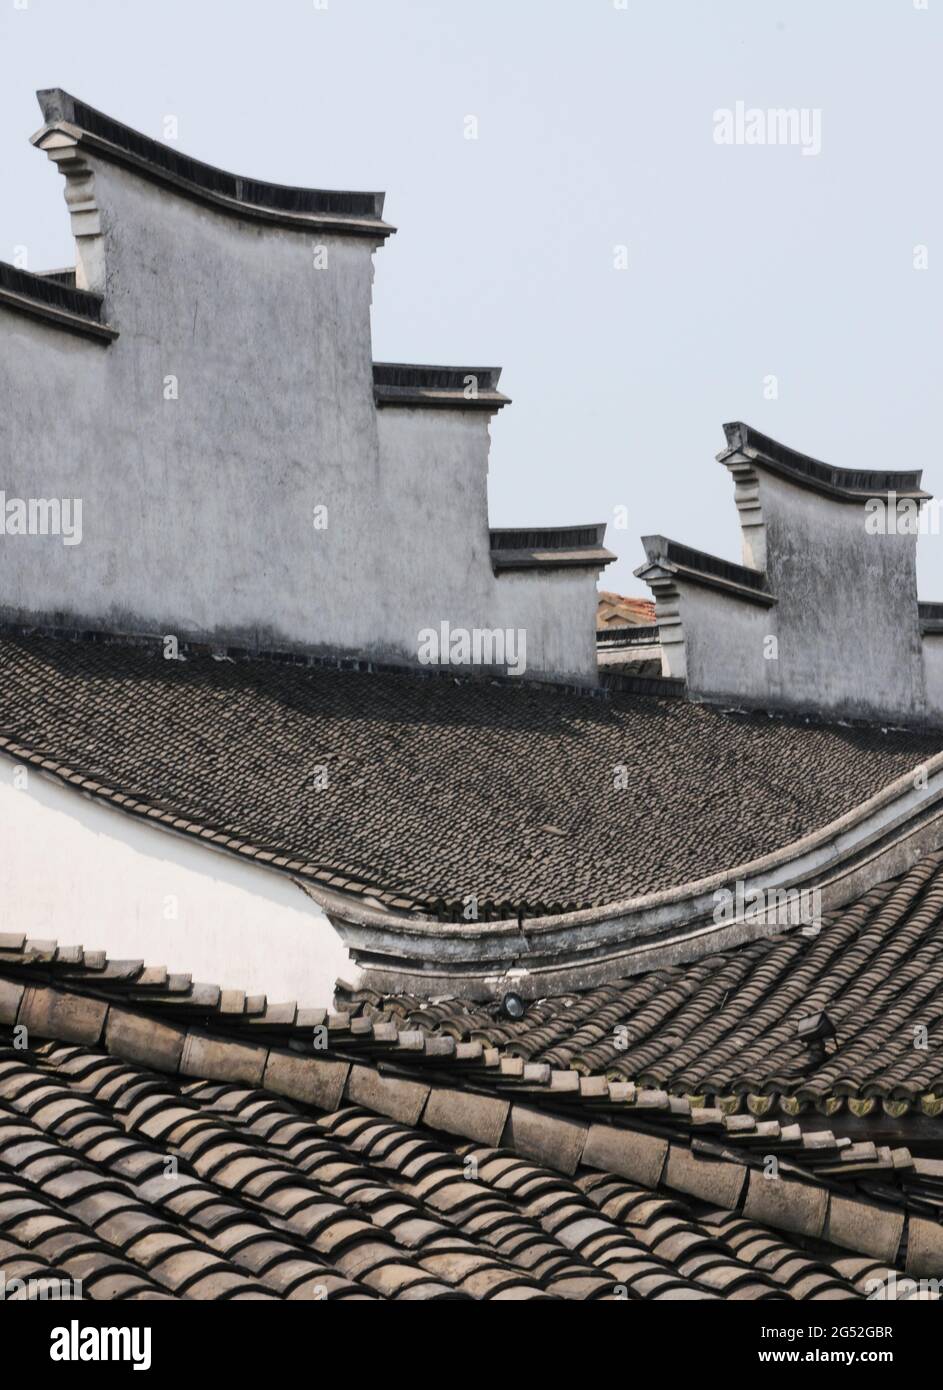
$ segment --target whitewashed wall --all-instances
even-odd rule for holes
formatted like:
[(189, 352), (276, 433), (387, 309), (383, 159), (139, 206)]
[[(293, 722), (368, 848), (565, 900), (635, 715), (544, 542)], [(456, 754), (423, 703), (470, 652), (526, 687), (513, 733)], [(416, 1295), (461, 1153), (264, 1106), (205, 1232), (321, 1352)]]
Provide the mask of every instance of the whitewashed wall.
[(248, 222), (178, 196), (119, 166), (87, 156), (102, 231), (91, 287), (104, 293), (104, 316), (120, 335), (107, 347), (0, 307), (0, 436), (6, 497), (82, 499), (82, 543), (64, 546), (59, 536), (6, 536), (0, 546), (0, 619), (263, 647), (301, 649), (416, 664), (418, 632), (443, 617), (460, 626), (524, 628), (528, 633), (528, 674), (595, 682), (595, 571), (590, 568), (554, 587), (529, 574), (508, 585), (492, 574), (488, 535), (487, 477), (489, 434), (487, 414), (457, 410), (385, 410), (378, 415), (374, 401), (370, 312), (374, 241)]
[(587, 568), (511, 571), (496, 575), (491, 568), (487, 488), (490, 424), (486, 414), (459, 409), (386, 407), (377, 414), (380, 455), (380, 508), (386, 520), (384, 545), (374, 556), (375, 601), (384, 630), (402, 632), (403, 649), (415, 660), (421, 627), (437, 629), (442, 621), (459, 628), (511, 628), (525, 633), (527, 671), (570, 681), (595, 683), (597, 676), (595, 625), (597, 598), (595, 569)]
[(268, 995), (270, 1003), (295, 999), (311, 1007), (328, 1007), (337, 977), (354, 980), (357, 973), (330, 922), (291, 879), (235, 859), (133, 819), (0, 756), (0, 929), (104, 951), (114, 958), (136, 959), (192, 975), (194, 980)]

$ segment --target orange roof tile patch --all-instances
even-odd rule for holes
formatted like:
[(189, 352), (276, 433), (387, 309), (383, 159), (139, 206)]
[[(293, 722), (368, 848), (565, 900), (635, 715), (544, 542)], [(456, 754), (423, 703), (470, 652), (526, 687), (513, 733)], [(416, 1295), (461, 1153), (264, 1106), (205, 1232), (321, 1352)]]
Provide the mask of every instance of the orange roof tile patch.
[(627, 627), (655, 625), (655, 605), (651, 600), (620, 595), (610, 591), (599, 591), (596, 624), (597, 630), (619, 629)]

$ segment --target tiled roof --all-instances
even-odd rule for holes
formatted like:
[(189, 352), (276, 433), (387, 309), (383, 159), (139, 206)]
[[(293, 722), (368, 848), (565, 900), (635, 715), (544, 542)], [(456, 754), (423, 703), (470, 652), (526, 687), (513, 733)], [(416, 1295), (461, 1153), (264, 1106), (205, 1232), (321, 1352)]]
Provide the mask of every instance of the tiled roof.
[[(521, 1020), (504, 1017), (498, 1006), (475, 1005), (456, 1000), (430, 1004), (404, 995), (384, 999), (369, 991), (338, 993), (342, 1030), (370, 1021), (381, 1038), (394, 1026), (406, 1034), (480, 1044), (494, 1075), (521, 1073), (560, 1092), (567, 1083), (593, 1099), (596, 1078), (628, 1086), (647, 1112), (694, 1113), (697, 1122), (746, 1136), (775, 1117), (846, 1117), (888, 1127), (908, 1114), (943, 1119), (943, 853), (928, 855), (903, 877), (881, 884), (824, 920), (816, 935), (796, 928), (731, 951), (531, 1005)], [(797, 1031), (798, 1020), (820, 1017), (824, 1024), (812, 1038)]]
[[(347, 671), (264, 661), (231, 661), (191, 653), (185, 661), (162, 660), (158, 646), (8, 636), (0, 640), (0, 749), (129, 812), (329, 888), (369, 895), (393, 907), (459, 919), (467, 893), (477, 894), (480, 919), (531, 916), (612, 903), (717, 873), (782, 848), (844, 814), (940, 749), (941, 736), (731, 712), (670, 698), (614, 692), (601, 699), (519, 683)], [(626, 789), (613, 791), (614, 773), (621, 767)]]
[(613, 592), (599, 590), (598, 596), (596, 624), (597, 631), (637, 626), (650, 626), (655, 624), (655, 603), (648, 599), (624, 596)]
[[(805, 1174), (784, 1159), (775, 1180), (731, 1151), (612, 1123), (601, 1113), (585, 1123), (482, 1090), (456, 1089), (432, 1067), (418, 1075), (358, 1058), (355, 1046), (304, 1053), (276, 1045), (255, 1002), (255, 1029), (239, 1039), (206, 1028), (207, 991), (151, 971), (45, 947), (15, 965), (11, 950), (0, 965), (0, 1270), (7, 1279), (81, 1279), (83, 1296), (98, 1299), (548, 1298), (585, 1299), (843, 1299), (860, 1297), (894, 1271), (939, 1272), (943, 1255), (937, 1222)], [(177, 992), (176, 1008), (192, 1022), (161, 1021), (162, 997)], [(251, 1002), (216, 994), (219, 1020)]]
[[(99, 1299), (401, 1299), (822, 1298), (861, 1297), (867, 1279), (887, 1277), (887, 1263), (834, 1249), (815, 1257), (758, 1223), (723, 1210), (694, 1211), (688, 1203), (610, 1175), (586, 1172), (571, 1180), (492, 1145), (462, 1143), (394, 1122), (360, 1106), (311, 1114), (247, 1086), (196, 1081), (174, 1084), (90, 1049), (49, 1045), (33, 1056), (0, 1062), (0, 1264), (6, 1279), (81, 1278), (84, 1296)], [(178, 1161), (177, 1175), (168, 1178), (168, 1156)]]

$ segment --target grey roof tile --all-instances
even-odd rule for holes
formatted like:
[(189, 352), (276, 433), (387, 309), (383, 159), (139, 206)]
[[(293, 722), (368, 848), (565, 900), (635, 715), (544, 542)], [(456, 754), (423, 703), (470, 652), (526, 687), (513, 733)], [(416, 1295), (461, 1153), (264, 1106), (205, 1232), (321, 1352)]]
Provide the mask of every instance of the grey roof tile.
[[(618, 901), (728, 869), (788, 844), (845, 812), (940, 749), (940, 736), (812, 724), (804, 720), (732, 713), (678, 699), (613, 692), (603, 700), (525, 685), (334, 670), (258, 660), (221, 662), (195, 652), (181, 663), (165, 663), (159, 646), (5, 636), (0, 641), (0, 726), (6, 753), (65, 774), (91, 794), (244, 856), (256, 854), (289, 872), (377, 899), (459, 919), (470, 879), (487, 915), (539, 914)], [(752, 776), (739, 779), (736, 797), (713, 795), (719, 771), (748, 764)], [(331, 786), (312, 794), (308, 769), (323, 762), (325, 748), (332, 750)], [(612, 765), (626, 765), (633, 784), (621, 797), (610, 794)], [(553, 806), (565, 835), (548, 835), (546, 806)], [(502, 815), (494, 814), (496, 767), (500, 767)], [(266, 777), (253, 772), (260, 746), (265, 750)]]

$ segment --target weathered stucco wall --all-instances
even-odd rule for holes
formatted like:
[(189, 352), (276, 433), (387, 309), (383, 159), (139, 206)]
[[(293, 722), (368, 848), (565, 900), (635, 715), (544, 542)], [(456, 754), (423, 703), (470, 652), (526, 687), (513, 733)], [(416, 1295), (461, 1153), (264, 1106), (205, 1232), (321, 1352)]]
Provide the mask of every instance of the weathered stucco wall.
[[(363, 603), (365, 559), (378, 535), (378, 466), (370, 339), (371, 243), (356, 238), (317, 237), (246, 223), (184, 200), (114, 166), (95, 160), (95, 189), (104, 224), (105, 315), (121, 334), (108, 348), (9, 313), (2, 316), (0, 397), (4, 434), (4, 484), (8, 496), (80, 496), (83, 501), (83, 543), (65, 548), (56, 537), (7, 537), (0, 549), (0, 594), (4, 615), (59, 614), (118, 630), (220, 634), (248, 644), (378, 646)], [(314, 269), (315, 242), (327, 247), (328, 269)], [(315, 531), (312, 508), (327, 505), (328, 526)], [(165, 378), (176, 377), (179, 399), (165, 399)]]
[(489, 420), (484, 413), (459, 410), (394, 407), (378, 411), (380, 454), (380, 508), (387, 521), (384, 549), (378, 553), (378, 603), (390, 606), (382, 621), (396, 623), (400, 612), (416, 616), (416, 626), (402, 633), (415, 656), (420, 628), (437, 628), (444, 620), (453, 627), (514, 629), (525, 632), (527, 668), (575, 681), (596, 676), (595, 613), (597, 600), (595, 572), (587, 569), (493, 573), (490, 556), (487, 487)]
[(744, 529), (744, 564), (759, 554), (765, 557), (767, 588), (777, 601), (769, 607), (745, 602), (728, 593), (689, 582), (678, 583), (688, 689), (695, 697), (731, 699), (770, 707), (822, 712), (857, 718), (889, 717), (916, 724), (928, 717), (916, 590), (916, 536), (868, 534), (864, 504), (841, 503), (763, 472), (758, 483), (763, 526)]
[(712, 589), (691, 584), (681, 587), (679, 602), (682, 629), (684, 634), (684, 660), (688, 690), (692, 698), (709, 698), (769, 705), (779, 701), (776, 663), (764, 657), (765, 639), (776, 632), (775, 608), (759, 606)]
[(290, 879), (186, 841), (97, 804), (5, 758), (0, 758), (0, 901), (7, 905), (2, 929), (40, 939), (104, 950), (115, 959), (135, 959), (191, 974), (195, 981), (267, 994), (272, 1002), (294, 1000), (322, 1008), (332, 997), (337, 977), (356, 982), (359, 973), (330, 922)]
[(82, 543), (66, 547), (59, 536), (5, 536), (0, 543), (0, 619), (197, 639), (252, 648), (285, 648), (415, 663), (419, 631), (443, 619), (462, 626), (526, 628), (527, 674), (595, 681), (594, 618), (595, 570), (567, 576), (494, 578), (489, 558), (487, 501), (488, 411), (375, 408), (370, 317), (374, 238), (289, 229), (222, 213), (83, 150), (102, 236), (80, 239), (80, 280), (104, 293), (104, 318), (120, 335), (107, 346), (0, 307), (0, 427), (3, 449), (2, 489), (12, 498), (81, 498)]
[(943, 725), (943, 633), (925, 633), (922, 638), (922, 647), (928, 717)]
[(838, 502), (765, 473), (760, 477), (760, 498), (766, 533), (766, 565), (769, 589), (778, 598), (772, 617), (778, 637), (778, 661), (765, 663), (768, 668), (778, 668), (779, 702), (800, 709), (826, 709), (861, 717), (893, 714), (908, 721), (919, 721), (926, 713), (917, 602), (915, 535), (869, 534), (866, 528), (867, 513), (863, 504)]
[[(922, 640), (916, 578), (916, 553), (920, 498), (919, 475), (832, 472), (825, 465), (793, 453), (792, 476), (784, 476), (779, 463), (731, 449), (720, 456), (735, 475), (743, 545), (742, 567), (658, 536), (646, 538), (647, 562), (636, 573), (652, 587), (661, 638), (663, 673), (685, 679), (691, 697), (839, 717), (918, 725), (943, 719), (943, 666), (931, 641)], [(911, 492), (902, 505), (893, 484), (902, 478)], [(791, 454), (771, 440), (765, 443), (781, 456)]]

